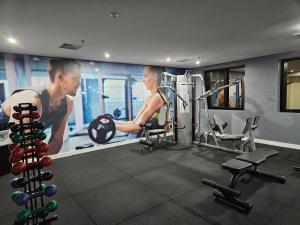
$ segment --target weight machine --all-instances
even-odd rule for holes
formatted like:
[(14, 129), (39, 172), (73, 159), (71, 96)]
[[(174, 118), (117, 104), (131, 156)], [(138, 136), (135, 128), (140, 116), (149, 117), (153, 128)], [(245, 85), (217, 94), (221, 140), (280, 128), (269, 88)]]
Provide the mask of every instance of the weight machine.
[[(161, 148), (161, 145), (173, 144), (177, 144), (175, 132), (179, 129), (184, 129), (185, 126), (179, 128), (177, 123), (174, 118), (174, 105), (176, 105), (175, 99), (179, 99), (182, 103), (182, 107), (184, 108), (188, 106), (188, 102), (175, 90), (176, 80), (176, 75), (170, 74), (166, 72), (162, 74), (163, 77), (162, 82), (164, 86), (159, 87), (158, 91), (163, 99), (165, 104), (161, 108), (159, 113), (158, 124), (161, 128), (159, 129), (153, 129), (153, 124), (149, 122), (150, 123), (144, 123), (140, 125), (144, 131), (142, 133), (145, 135), (146, 139), (139, 142), (144, 145), (141, 150), (143, 153), (152, 151), (158, 147)], [(166, 135), (169, 130), (172, 136), (167, 139)]]
[[(227, 85), (220, 86), (213, 90), (206, 91), (204, 85), (202, 85), (201, 91), (201, 95), (195, 99), (196, 104), (199, 111), (198, 116), (198, 123), (196, 127), (195, 136), (195, 140), (193, 143), (201, 146), (208, 147), (232, 153), (237, 153), (239, 154), (243, 152), (248, 148), (250, 152), (256, 150), (255, 146), (253, 132), (258, 126), (259, 117), (255, 117), (254, 120), (251, 118), (247, 118), (245, 127), (243, 130), (242, 134), (233, 135), (231, 134), (224, 134), (223, 129), (227, 124), (221, 122), (219, 118), (215, 116), (214, 119), (214, 123), (212, 123), (209, 116), (208, 109), (207, 98), (215, 93), (225, 89), (239, 84), (241, 80), (235, 80), (235, 81)], [(227, 140), (234, 141), (238, 141), (241, 143), (238, 149), (233, 149), (220, 145), (219, 141), (223, 142)], [(204, 83), (203, 75), (197, 75), (200, 79), (202, 83)], [(246, 133), (249, 133), (249, 137), (242, 141), (242, 139)], [(209, 139), (212, 139), (213, 144), (209, 143)], [(221, 83), (221, 81), (216, 81), (217, 84)], [(215, 133), (218, 129), (219, 134)], [(204, 115), (200, 112), (203, 111)]]

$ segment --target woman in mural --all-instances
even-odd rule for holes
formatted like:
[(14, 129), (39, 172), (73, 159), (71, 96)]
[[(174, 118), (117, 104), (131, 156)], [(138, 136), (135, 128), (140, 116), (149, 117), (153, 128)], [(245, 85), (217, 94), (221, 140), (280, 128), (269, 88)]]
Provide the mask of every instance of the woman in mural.
[[(217, 106), (225, 107), (224, 106), (224, 89), (220, 90), (222, 91), (219, 91), (215, 104)], [(229, 108), (234, 108), (235, 106), (231, 98), (229, 96), (228, 103)]]
[(154, 123), (154, 126), (157, 126), (159, 123), (155, 124), (158, 118), (159, 112), (161, 107), (166, 103), (163, 94), (157, 89), (160, 85), (161, 77), (161, 73), (165, 71), (161, 67), (149, 66), (144, 66), (144, 77), (143, 81), (147, 89), (151, 92), (151, 96), (145, 100), (144, 104), (133, 121), (126, 121), (124, 122), (115, 120), (116, 129), (119, 131), (131, 133), (139, 133), (141, 129), (140, 124), (151, 121), (150, 122)]
[(64, 133), (67, 121), (73, 109), (73, 100), (72, 96), (75, 96), (80, 84), (80, 64), (76, 60), (70, 59), (53, 58), (49, 60), (48, 69), (50, 81), (48, 85), (43, 87), (23, 89), (15, 90), (12, 94), (3, 104), (3, 108), (6, 115), (10, 117), (9, 121), (18, 123), (11, 115), (14, 113), (13, 106), (17, 105), (20, 103), (31, 103), (38, 107), (38, 111), (41, 116), (39, 121), (44, 123), (46, 128), (52, 126), (51, 134), (48, 145), (50, 146), (48, 154), (55, 154), (59, 152), (62, 146)]

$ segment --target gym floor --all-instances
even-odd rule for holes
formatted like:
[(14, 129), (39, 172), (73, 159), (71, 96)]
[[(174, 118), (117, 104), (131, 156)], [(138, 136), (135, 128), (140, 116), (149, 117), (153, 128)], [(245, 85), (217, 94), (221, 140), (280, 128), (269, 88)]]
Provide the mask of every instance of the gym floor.
[[(203, 177), (223, 184), (227, 184), (230, 177), (229, 172), (222, 169), (220, 164), (236, 156), (232, 154), (210, 149), (195, 147), (183, 150), (162, 150), (143, 155), (137, 152), (140, 144), (131, 144), (92, 152), (59, 159), (56, 159), (50, 169), (54, 172), (55, 178), (50, 182), (58, 186), (58, 192), (54, 199), (58, 200), (59, 206), (57, 212), (59, 219), (52, 225), (112, 225), (116, 224), (127, 225), (188, 225), (192, 224), (253, 225), (294, 225), (299, 224), (300, 218), (300, 172), (294, 172), (291, 167), (300, 163), (300, 159), (298, 150), (280, 149), (280, 155), (268, 159), (261, 167), (270, 172), (286, 176), (287, 180), (286, 184), (278, 184), (255, 178), (248, 184), (239, 183), (236, 188), (242, 192), (241, 198), (253, 204), (253, 209), (248, 215), (215, 201), (212, 195), (213, 189), (201, 183)], [(10, 200), (10, 195), (13, 191), (9, 184), (12, 175), (0, 176), (0, 225), (11, 225), (20, 209)]]

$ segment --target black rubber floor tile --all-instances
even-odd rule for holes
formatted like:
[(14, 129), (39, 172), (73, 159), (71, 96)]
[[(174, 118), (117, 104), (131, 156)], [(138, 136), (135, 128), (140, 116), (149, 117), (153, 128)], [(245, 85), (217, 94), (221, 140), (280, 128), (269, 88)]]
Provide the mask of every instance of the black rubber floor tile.
[(286, 208), (282, 210), (281, 209), (280, 213), (267, 224), (269, 225), (299, 225), (300, 223), (300, 216), (299, 209)]
[(121, 225), (177, 225), (206, 225), (210, 224), (201, 218), (194, 215), (187, 210), (182, 207), (171, 201), (160, 206), (143, 213), (131, 219), (120, 224)]
[[(216, 201), (213, 195), (213, 189), (205, 186), (178, 197), (174, 199), (175, 202), (188, 208), (195, 212), (197, 214), (204, 218), (208, 218), (208, 221), (212, 223), (226, 225), (254, 224), (255, 225), (261, 224), (265, 224), (273, 217), (279, 212), (282, 207), (281, 205), (275, 203), (273, 204), (267, 201), (260, 207), (254, 206), (252, 210), (248, 215), (218, 201)], [(239, 198), (246, 200), (243, 195)]]
[(174, 164), (170, 164), (170, 165), (163, 167), (144, 173), (135, 176), (135, 178), (148, 185), (155, 189), (157, 191), (171, 198), (173, 198), (177, 196), (192, 190), (196, 188), (197, 186), (202, 185), (202, 180), (198, 173), (193, 171)]
[(193, 148), (183, 149), (178, 149), (178, 151), (175, 147), (177, 146), (171, 146), (167, 149), (156, 150), (154, 156), (162, 159), (169, 162), (176, 162), (191, 158), (192, 157), (194, 157), (194, 153), (196, 153), (199, 151)]
[[(288, 179), (286, 183), (287, 184), (281, 184), (267, 181), (259, 180), (258, 179), (253, 182), (252, 180), (251, 183), (247, 185), (243, 185), (245, 190), (247, 187), (246, 193), (250, 193), (250, 189), (257, 191), (252, 191), (253, 195), (253, 196), (249, 198), (253, 203), (254, 204), (261, 205), (261, 203), (268, 202), (272, 202), (283, 205), (287, 205), (294, 201), (296, 197), (300, 195), (299, 190), (300, 184), (300, 180), (292, 179)], [(263, 186), (261, 186), (262, 184), (263, 182)], [(245, 191), (241, 192), (244, 193)]]
[(298, 209), (300, 213), (300, 196), (299, 196), (287, 206), (289, 206), (289, 207), (294, 209)]
[(268, 223), (275, 216), (274, 212), (278, 213), (280, 211), (281, 207), (281, 206), (277, 204), (273, 204), (268, 206), (268, 208), (260, 209), (255, 208), (255, 207), (247, 214), (244, 213), (233, 209), (224, 211), (209, 217), (210, 220), (219, 224), (226, 225), (264, 225)]
[(57, 211), (51, 214), (57, 214), (59, 219), (51, 224), (55, 225), (95, 225), (95, 224), (90, 218), (87, 212), (83, 210), (81, 206), (74, 199), (70, 197), (64, 199), (62, 199), (58, 201), (59, 206)]
[(89, 154), (81, 154), (79, 155), (75, 155), (73, 156), (56, 159), (54, 160), (52, 165), (48, 168), (51, 170), (56, 174), (60, 173), (61, 172), (65, 172), (78, 171), (87, 167), (92, 167), (98, 165), (100, 160), (96, 158)]
[(138, 155), (131, 150), (139, 148), (137, 144), (130, 144), (128, 145), (120, 146), (112, 148), (95, 151), (88, 153), (91, 155), (102, 160), (109, 162), (116, 160), (133, 156), (134, 156)]
[(198, 174), (199, 174), (199, 178), (200, 180), (204, 178), (212, 180), (212, 181), (221, 182), (223, 183), (229, 181), (230, 177), (230, 173), (229, 172), (222, 169), (221, 164), (218, 164), (212, 161), (213, 160), (208, 160), (205, 158), (198, 157), (194, 157), (194, 158), (189, 159), (174, 163), (178, 165), (183, 168), (193, 171)]
[(18, 177), (19, 176), (15, 176), (11, 174), (6, 174), (8, 175), (0, 176), (0, 191), (3, 187), (4, 188), (8, 186), (10, 186), (10, 181), (14, 178)]
[(91, 217), (98, 225), (103, 224), (108, 225), (117, 224), (132, 217), (163, 203), (167, 201), (168, 199), (150, 188), (132, 179), (124, 180), (96, 188), (76, 195), (75, 197), (79, 202), (82, 207), (88, 212)]
[(67, 188), (73, 194), (77, 193), (103, 185), (128, 177), (129, 176), (125, 173), (103, 161), (98, 161), (99, 164), (91, 166), (87, 164), (86, 167), (79, 170), (72, 171), (60, 172), (57, 176), (63, 183)]
[(152, 155), (145, 155), (143, 156), (137, 155), (133, 153), (135, 155), (128, 157), (122, 158), (111, 161), (110, 163), (116, 167), (129, 174), (130, 175), (135, 175), (149, 171), (169, 164), (167, 161), (157, 158)]
[[(0, 224), (3, 225), (12, 225), (14, 222), (16, 218), (17, 214), (19, 211), (16, 213), (15, 213), (3, 216), (0, 216)], [(21, 209), (20, 210), (21, 212)]]
[(191, 210), (195, 213), (204, 218), (206, 218), (223, 213), (228, 210), (230, 210), (230, 208), (220, 204), (216, 204), (215, 199), (212, 194), (214, 189), (209, 187), (205, 185), (203, 185), (203, 186), (192, 191), (182, 195), (174, 199), (174, 201), (183, 206), (190, 209)]

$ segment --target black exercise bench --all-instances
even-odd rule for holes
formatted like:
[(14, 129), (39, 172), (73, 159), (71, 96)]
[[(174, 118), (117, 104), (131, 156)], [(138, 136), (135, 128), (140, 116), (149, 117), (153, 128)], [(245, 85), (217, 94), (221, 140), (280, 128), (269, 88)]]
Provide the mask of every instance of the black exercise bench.
[[(275, 182), (284, 184), (286, 182), (286, 178), (282, 176), (278, 176), (261, 171), (256, 168), (267, 159), (267, 158), (278, 154), (279, 152), (275, 150), (267, 149), (260, 149), (253, 152), (248, 152), (238, 156), (222, 164), (222, 168), (229, 171), (232, 175), (228, 187), (216, 183), (206, 179), (203, 180), (203, 183), (207, 185), (218, 189), (218, 191), (214, 191), (213, 193), (217, 200), (219, 200), (236, 208), (240, 210), (245, 212), (249, 212), (252, 208), (251, 204), (238, 198), (241, 193), (234, 188), (241, 177), (241, 181), (246, 184), (250, 182), (253, 177), (258, 177), (266, 179)], [(245, 175), (249, 175), (250, 176), (246, 179)]]

